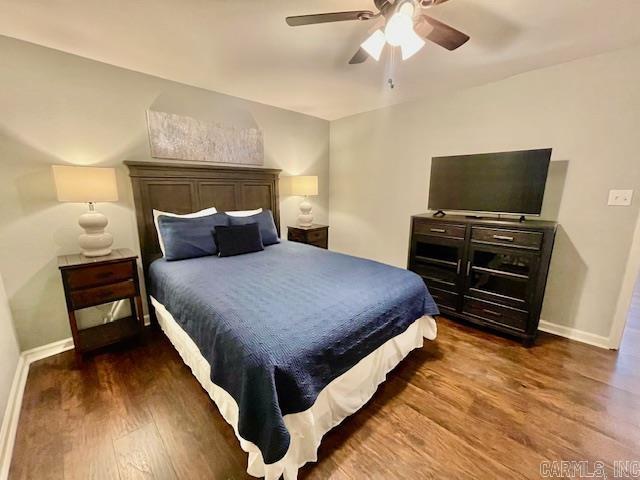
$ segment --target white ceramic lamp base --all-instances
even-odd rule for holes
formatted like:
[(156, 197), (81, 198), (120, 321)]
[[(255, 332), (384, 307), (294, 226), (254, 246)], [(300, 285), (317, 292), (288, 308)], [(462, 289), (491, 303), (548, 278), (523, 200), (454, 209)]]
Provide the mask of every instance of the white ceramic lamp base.
[(312, 204), (305, 198), (300, 204), (299, 208), (301, 213), (298, 216), (298, 226), (311, 226), (313, 223)]
[(80, 216), (78, 223), (86, 231), (77, 238), (83, 254), (88, 257), (98, 257), (108, 255), (112, 252), (111, 247), (113, 243), (113, 236), (103, 230), (108, 224), (108, 220), (105, 215), (94, 210), (92, 205), (90, 205), (90, 211), (85, 213)]

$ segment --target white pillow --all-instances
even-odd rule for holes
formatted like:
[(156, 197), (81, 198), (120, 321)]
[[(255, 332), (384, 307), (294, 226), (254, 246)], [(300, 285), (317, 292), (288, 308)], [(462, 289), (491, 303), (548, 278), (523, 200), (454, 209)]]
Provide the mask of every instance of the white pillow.
[(262, 212), (263, 210), (264, 209), (260, 208), (255, 210), (235, 211), (229, 211), (225, 212), (227, 215), (235, 217), (247, 217), (249, 216), (258, 214)]
[(159, 243), (163, 256), (165, 255), (165, 250), (164, 245), (159, 227), (158, 217), (164, 215), (164, 216), (186, 218), (196, 218), (211, 215), (217, 213), (217, 209), (215, 207), (211, 207), (200, 211), (188, 214), (177, 214), (169, 212), (165, 212), (153, 209), (153, 215), (154, 223), (157, 233)]

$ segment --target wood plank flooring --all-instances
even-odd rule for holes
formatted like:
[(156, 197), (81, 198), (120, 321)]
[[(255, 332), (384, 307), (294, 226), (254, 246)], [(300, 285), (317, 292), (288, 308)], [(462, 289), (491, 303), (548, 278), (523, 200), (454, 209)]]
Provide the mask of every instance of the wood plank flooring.
[[(530, 350), (515, 342), (440, 318), (438, 340), (414, 352), (391, 373), (369, 404), (328, 434), (321, 445), (318, 462), (301, 469), (301, 479), (420, 479), (424, 478), (489, 479), (540, 478), (540, 463), (547, 460), (584, 460), (604, 462), (611, 479), (614, 460), (640, 460), (640, 372), (637, 367), (639, 346), (626, 345), (619, 354), (544, 334)], [(158, 332), (150, 332), (142, 342), (89, 358), (83, 370), (74, 369), (71, 351), (33, 364), (29, 374), (10, 474), (10, 479), (245, 479), (246, 458), (232, 431), (167, 340)]]

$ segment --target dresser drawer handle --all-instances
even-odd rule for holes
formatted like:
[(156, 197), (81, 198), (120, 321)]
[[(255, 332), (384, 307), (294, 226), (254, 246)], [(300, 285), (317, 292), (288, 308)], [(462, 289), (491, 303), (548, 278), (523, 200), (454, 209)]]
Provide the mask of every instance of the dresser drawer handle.
[(488, 313), (486, 314), (492, 315), (498, 317), (502, 317), (502, 314), (498, 312), (491, 310), (487, 309), (483, 309), (483, 312)]
[(432, 298), (435, 300), (439, 299), (440, 297), (439, 295), (435, 294), (431, 294)]
[(445, 229), (437, 228), (430, 228), (431, 233), (432, 232), (439, 233), (446, 233), (446, 231)]
[(510, 236), (498, 235), (493, 235), (493, 238), (497, 240), (507, 241), (512, 242), (514, 241), (514, 237)]

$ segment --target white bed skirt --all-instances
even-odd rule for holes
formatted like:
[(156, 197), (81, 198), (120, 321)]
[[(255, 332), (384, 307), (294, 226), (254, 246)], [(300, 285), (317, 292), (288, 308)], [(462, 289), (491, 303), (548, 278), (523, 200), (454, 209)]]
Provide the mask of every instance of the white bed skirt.
[(186, 364), (217, 406), (225, 420), (232, 426), (243, 450), (249, 454), (247, 472), (254, 477), (263, 477), (267, 480), (277, 480), (282, 476), (287, 480), (296, 480), (299, 469), (305, 464), (317, 460), (317, 451), (324, 434), (361, 408), (373, 395), (379, 386), (386, 378), (387, 373), (397, 366), (412, 350), (423, 346), (423, 339), (435, 340), (437, 332), (435, 320), (429, 316), (420, 317), (404, 332), (388, 341), (349, 370), (326, 386), (318, 396), (313, 406), (303, 412), (284, 416), (284, 421), (291, 438), (289, 449), (282, 459), (272, 464), (265, 464), (261, 453), (256, 445), (242, 438), (238, 431), (238, 406), (234, 399), (224, 390), (210, 380), (210, 365), (202, 355), (194, 342), (178, 324), (164, 306), (152, 297), (151, 300), (156, 312), (159, 324)]

